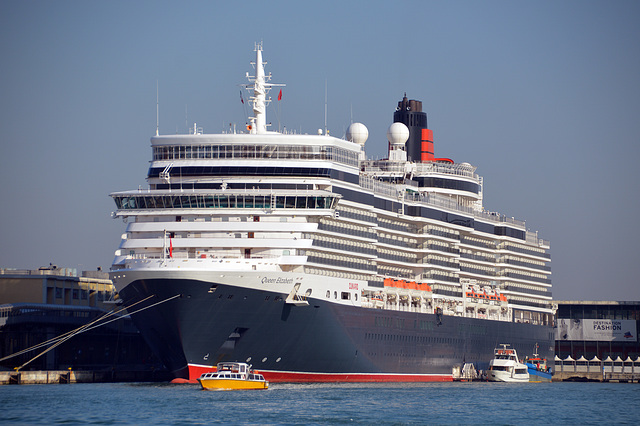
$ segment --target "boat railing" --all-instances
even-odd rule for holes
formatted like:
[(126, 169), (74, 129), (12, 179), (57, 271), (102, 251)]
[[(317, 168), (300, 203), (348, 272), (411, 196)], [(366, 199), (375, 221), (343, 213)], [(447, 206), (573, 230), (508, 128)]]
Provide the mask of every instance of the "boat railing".
[[(452, 164), (448, 163), (427, 162), (423, 163), (411, 163), (410, 166), (418, 175), (422, 175), (430, 173), (437, 173), (442, 174), (463, 176), (479, 180), (479, 176), (474, 173), (476, 168), (468, 164), (462, 163), (456, 163)], [(405, 173), (407, 162), (394, 162), (386, 160), (368, 160), (361, 162), (361, 168), (366, 172), (378, 172)]]
[[(423, 313), (434, 314), (434, 306), (431, 302), (418, 305), (403, 303), (398, 303), (393, 300), (387, 300), (384, 302), (376, 303), (377, 301), (369, 296), (362, 296), (361, 307), (371, 309), (377, 309), (391, 311)], [(511, 317), (507, 314), (494, 313), (486, 314), (475, 312), (474, 313), (457, 311), (453, 309), (443, 309), (443, 315), (448, 316), (454, 316), (470, 318), (484, 319), (507, 322), (511, 322)]]
[(203, 261), (207, 260), (217, 262), (229, 260), (256, 260), (271, 259), (271, 260), (280, 258), (284, 255), (253, 255), (245, 256), (247, 255), (227, 256), (218, 256), (211, 254), (205, 257), (183, 257), (175, 256), (170, 258), (162, 255), (162, 253), (158, 254), (140, 253), (133, 254), (125, 255), (125, 259), (130, 260), (159, 260), (190, 261)]
[[(365, 175), (360, 175), (360, 186), (377, 194), (393, 197), (406, 202), (417, 202), (448, 209), (464, 213), (471, 215), (475, 218), (497, 223), (503, 223), (525, 228), (526, 222), (494, 212), (480, 211), (473, 207), (459, 204), (454, 197), (450, 197), (442, 194), (411, 192), (405, 192), (406, 186), (394, 184), (378, 180), (374, 177)], [(527, 232), (527, 242), (540, 243), (542, 240), (537, 239), (537, 233)]]

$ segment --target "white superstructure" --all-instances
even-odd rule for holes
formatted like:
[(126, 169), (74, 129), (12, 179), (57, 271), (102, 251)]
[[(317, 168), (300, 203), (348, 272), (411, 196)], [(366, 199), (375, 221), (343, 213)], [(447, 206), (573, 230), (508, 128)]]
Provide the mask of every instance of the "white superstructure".
[(483, 210), (483, 181), (470, 164), (438, 161), (418, 162), (408, 160), (404, 147), (409, 131), (403, 123), (394, 123), (387, 134), (392, 148), (388, 160), (368, 161), (363, 149), (369, 132), (360, 122), (350, 128), (346, 140), (327, 135), (285, 134), (268, 131), (265, 117), (270, 85), (263, 69), (262, 46), (256, 46), (255, 76), (251, 78), (253, 113), (246, 133), (205, 134), (196, 129), (188, 135), (157, 135), (151, 138), (152, 158), (147, 179), (149, 188), (111, 194), (118, 208), (114, 215), (128, 223), (112, 267), (112, 279), (119, 290), (138, 278), (188, 278), (258, 289), (275, 289), (289, 295), (286, 303), (301, 304), (311, 295), (324, 298), (333, 303), (353, 305), (368, 309), (414, 311), (483, 319), (548, 325), (552, 321), (549, 243), (526, 229), (524, 222)]

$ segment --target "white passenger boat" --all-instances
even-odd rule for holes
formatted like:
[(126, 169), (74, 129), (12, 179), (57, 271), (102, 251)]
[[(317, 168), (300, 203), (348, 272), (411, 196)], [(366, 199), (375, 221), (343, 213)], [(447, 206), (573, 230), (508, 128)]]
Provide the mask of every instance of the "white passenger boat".
[(505, 382), (529, 382), (529, 375), (527, 366), (519, 361), (516, 350), (512, 348), (510, 348), (508, 344), (500, 344), (501, 348), (496, 348), (494, 358), (490, 363), (490, 367), (487, 375), (488, 381)]

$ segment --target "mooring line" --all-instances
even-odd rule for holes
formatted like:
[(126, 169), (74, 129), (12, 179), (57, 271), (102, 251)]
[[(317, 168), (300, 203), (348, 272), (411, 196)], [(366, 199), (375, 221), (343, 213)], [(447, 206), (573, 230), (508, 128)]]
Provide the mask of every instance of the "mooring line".
[[(0, 359), (0, 361), (3, 361), (23, 354), (57, 342), (62, 339), (69, 335), (73, 335), (79, 331), (108, 317), (120, 313), (127, 308), (123, 308), (117, 307), (108, 312), (105, 313), (99, 317), (89, 323), (75, 329), (62, 334), (28, 348), (24, 349), (20, 351)], [(146, 298), (139, 301), (130, 306), (135, 306), (135, 305), (155, 296), (156, 295), (151, 295)]]
[[(164, 300), (140, 309), (129, 313), (129, 315), (135, 314), (137, 313), (166, 302), (181, 296), (181, 294), (177, 294), (177, 295), (171, 297)], [(107, 324), (121, 319), (125, 317), (118, 317), (120, 318), (115, 318), (110, 320), (106, 322), (95, 326), (82, 331), (82, 332), (89, 331)]]
[[(33, 361), (76, 335), (86, 332), (126, 317), (127, 316), (121, 316), (102, 323), (95, 326), (96, 323), (109, 317), (132, 307), (147, 300), (156, 295), (151, 295), (146, 298), (139, 301), (127, 307), (124, 307), (116, 311), (112, 310), (99, 318), (76, 329), (43, 343), (34, 346), (3, 358), (0, 361), (10, 358), (41, 347), (47, 344), (55, 343), (51, 346), (22, 365), (14, 369), (18, 371)], [(177, 294), (164, 300), (132, 312), (127, 313), (130, 315), (134, 314), (181, 296), (181, 294)]]

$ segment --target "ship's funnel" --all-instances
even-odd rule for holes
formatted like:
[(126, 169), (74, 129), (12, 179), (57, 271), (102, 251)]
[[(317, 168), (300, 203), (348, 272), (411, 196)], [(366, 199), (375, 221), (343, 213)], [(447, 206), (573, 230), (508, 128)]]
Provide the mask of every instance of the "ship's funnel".
[(405, 145), (408, 161), (421, 162), (434, 161), (433, 135), (431, 130), (427, 129), (427, 117), (426, 113), (422, 111), (422, 102), (417, 100), (409, 100), (405, 94), (403, 99), (398, 102), (398, 106), (394, 114), (394, 122), (400, 122), (406, 125), (409, 130), (409, 137)]

